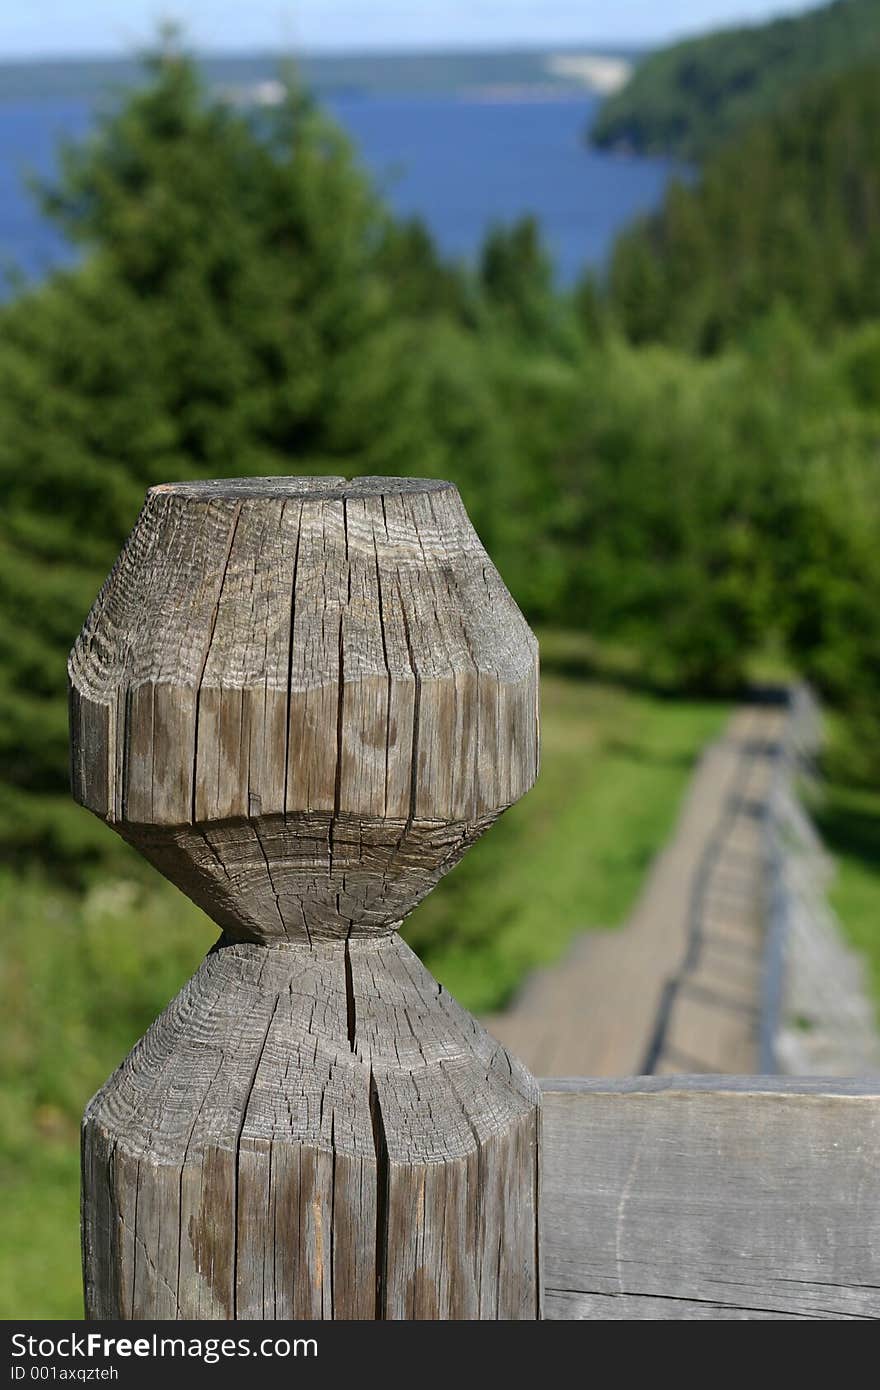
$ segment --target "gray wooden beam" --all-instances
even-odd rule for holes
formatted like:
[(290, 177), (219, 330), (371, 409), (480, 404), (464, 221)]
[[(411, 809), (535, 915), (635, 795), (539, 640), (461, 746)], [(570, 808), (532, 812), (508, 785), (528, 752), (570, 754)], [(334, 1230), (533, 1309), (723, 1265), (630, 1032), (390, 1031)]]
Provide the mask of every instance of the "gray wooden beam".
[(880, 1317), (880, 1086), (876, 1081), (672, 1076), (609, 1081), (553, 1080), (543, 1081), (543, 1207), (545, 1316), (551, 1319), (851, 1319)]

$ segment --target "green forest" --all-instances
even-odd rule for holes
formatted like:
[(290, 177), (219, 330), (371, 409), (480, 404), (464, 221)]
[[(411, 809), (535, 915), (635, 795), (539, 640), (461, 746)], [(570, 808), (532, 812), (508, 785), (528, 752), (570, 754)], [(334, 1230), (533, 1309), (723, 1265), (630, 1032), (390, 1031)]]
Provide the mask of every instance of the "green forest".
[(838, 0), (764, 25), (733, 28), (690, 39), (649, 54), (626, 87), (602, 105), (591, 134), (597, 145), (674, 154), (687, 159), (700, 159), (756, 120), (779, 113), (811, 83), (843, 72), (864, 59), (880, 56), (880, 12), (874, 0)]
[[(1, 894), (7, 933), (0, 992), (12, 1044), (0, 1070), (0, 1168), (14, 1195), (6, 1239), (16, 1258), (0, 1279), (0, 1311), (38, 1304), (56, 1316), (76, 1315), (76, 1129), (84, 1101), (173, 992), (217, 933), (68, 796), (66, 654), (152, 483), (236, 474), (419, 474), (453, 479), (488, 550), (543, 642), (545, 763), (540, 784), (415, 916), (408, 938), (466, 1005), (487, 1011), (503, 1003), (529, 968), (563, 950), (573, 929), (622, 921), (649, 860), (667, 833), (692, 762), (747, 683), (805, 675), (831, 711), (823, 832), (840, 859), (839, 908), (880, 978), (880, 793), (880, 66), (861, 45), (857, 67), (810, 80), (727, 145), (717, 141), (691, 179), (672, 185), (661, 210), (620, 237), (607, 274), (561, 293), (534, 221), (492, 231), (473, 270), (443, 261), (422, 224), (395, 222), (359, 167), (350, 147), (291, 73), (286, 103), (253, 113), (212, 98), (197, 64), (172, 48), (157, 53), (89, 140), (66, 151), (58, 181), (37, 191), (46, 212), (83, 251), (78, 265), (15, 292), (0, 308), (0, 758)], [(826, 12), (835, 21), (861, 0), (842, 0)]]

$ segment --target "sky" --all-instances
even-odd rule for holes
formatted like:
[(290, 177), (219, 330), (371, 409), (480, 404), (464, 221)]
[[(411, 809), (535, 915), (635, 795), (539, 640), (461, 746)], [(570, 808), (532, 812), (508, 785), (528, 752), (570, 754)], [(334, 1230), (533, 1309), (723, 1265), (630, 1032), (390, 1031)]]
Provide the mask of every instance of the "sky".
[(162, 17), (181, 21), (192, 45), (208, 50), (350, 50), (495, 46), (525, 43), (541, 45), (657, 42), (725, 24), (757, 21), (811, 7), (805, 0), (378, 0), (185, 0), (7, 0), (0, 0), (0, 58), (125, 54), (148, 43)]

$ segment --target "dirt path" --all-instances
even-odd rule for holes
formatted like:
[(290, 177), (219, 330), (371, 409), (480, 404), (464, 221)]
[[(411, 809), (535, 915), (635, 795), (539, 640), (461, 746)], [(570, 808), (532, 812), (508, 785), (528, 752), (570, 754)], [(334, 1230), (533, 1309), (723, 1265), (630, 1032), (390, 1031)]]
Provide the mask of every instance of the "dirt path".
[(491, 1032), (520, 1056), (536, 1076), (611, 1076), (660, 1072), (749, 1072), (757, 1069), (757, 1022), (763, 949), (761, 819), (785, 714), (780, 707), (749, 705), (735, 712), (723, 736), (705, 750), (696, 768), (674, 834), (653, 865), (629, 921), (617, 931), (585, 931), (562, 962), (531, 977), (510, 1009), (484, 1020)]

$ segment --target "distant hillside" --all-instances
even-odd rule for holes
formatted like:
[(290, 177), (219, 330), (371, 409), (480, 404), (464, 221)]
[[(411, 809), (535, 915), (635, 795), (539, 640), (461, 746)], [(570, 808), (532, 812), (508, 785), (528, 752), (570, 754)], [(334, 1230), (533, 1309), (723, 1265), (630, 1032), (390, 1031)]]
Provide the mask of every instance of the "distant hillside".
[(673, 183), (660, 212), (625, 232), (617, 242), (609, 275), (609, 290), (616, 317), (632, 342), (662, 341), (690, 351), (714, 353), (735, 343), (772, 309), (782, 306), (805, 328), (826, 339), (837, 329), (880, 318), (880, 57), (865, 65), (808, 87), (787, 111), (759, 122), (705, 161), (696, 184)]
[[(295, 63), (308, 86), (320, 96), (339, 93), (388, 94), (435, 94), (455, 92), (486, 95), (544, 90), (561, 93), (610, 90), (618, 73), (624, 78), (630, 63), (641, 55), (635, 50), (597, 50), (590, 52), (561, 48), (557, 50), (518, 49), (502, 51), (304, 55)], [(0, 63), (0, 101), (100, 97), (136, 83), (142, 70), (139, 62), (134, 58)], [(243, 98), (276, 79), (286, 59), (282, 53), (225, 56), (205, 55), (198, 60), (209, 84)]]
[(788, 103), (794, 92), (813, 79), (832, 75), (880, 51), (880, 0), (839, 0), (823, 8), (763, 25), (722, 31), (661, 50), (647, 57), (628, 84), (604, 104), (590, 136), (599, 147), (620, 145), (642, 152), (662, 152), (697, 160), (755, 118), (778, 111)]

